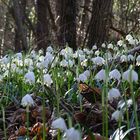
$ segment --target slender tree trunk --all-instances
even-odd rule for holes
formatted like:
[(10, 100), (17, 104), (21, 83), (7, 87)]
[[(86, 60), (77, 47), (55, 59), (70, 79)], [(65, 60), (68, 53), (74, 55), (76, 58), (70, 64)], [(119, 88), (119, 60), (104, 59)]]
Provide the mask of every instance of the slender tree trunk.
[[(24, 13), (25, 15), (26, 1), (24, 0), (25, 1), (13, 0), (13, 12), (15, 20), (16, 25), (16, 29), (14, 30), (16, 30), (15, 41), (18, 41), (16, 42), (15, 43), (15, 47), (16, 51), (21, 51), (19, 47), (18, 49), (18, 45), (17, 47), (16, 45), (22, 44), (22, 50), (24, 50), (26, 52), (28, 48), (26, 33), (26, 29), (24, 23), (25, 18)], [(19, 39), (16, 39), (17, 38)]]
[(64, 44), (68, 43), (69, 47), (73, 48), (75, 51), (77, 47), (76, 44), (76, 0), (60, 0), (60, 32), (59, 30), (60, 36), (60, 41), (59, 41), (61, 45), (66, 45)]
[(47, 4), (47, 0), (37, 0), (37, 49), (40, 50), (38, 49), (43, 49), (44, 51), (45, 52), (48, 45), (49, 40), (48, 36), (49, 37), (48, 21), (47, 16), (48, 18)]
[(92, 15), (91, 20), (89, 24), (88, 33), (88, 40), (87, 45), (90, 49), (94, 44), (100, 45), (105, 41), (107, 41), (108, 37), (109, 30), (111, 23), (111, 16), (112, 12), (113, 0), (93, 0), (93, 2)]

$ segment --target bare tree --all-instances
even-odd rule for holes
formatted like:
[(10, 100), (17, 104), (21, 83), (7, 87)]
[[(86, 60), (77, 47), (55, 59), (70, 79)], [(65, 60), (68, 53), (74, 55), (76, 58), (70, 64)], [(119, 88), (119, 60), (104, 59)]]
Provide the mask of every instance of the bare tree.
[(105, 41), (107, 41), (108, 37), (109, 30), (111, 22), (111, 16), (112, 12), (113, 0), (93, 0), (92, 7), (92, 15), (91, 20), (88, 27), (87, 31), (88, 39), (87, 45), (90, 49), (95, 43), (99, 45)]
[[(26, 33), (26, 30), (24, 22), (25, 18), (25, 12), (26, 4), (26, 0), (13, 0), (13, 14), (15, 21), (16, 25), (15, 34), (15, 50), (17, 51), (21, 51), (21, 49), (25, 51), (26, 52), (28, 48)], [(22, 48), (18, 47), (21, 45), (19, 44), (22, 44)]]
[(76, 45), (76, 1), (74, 0), (60, 0), (59, 6), (60, 20), (59, 26), (60, 30), (59, 29), (60, 36), (59, 41), (61, 45), (65, 45), (66, 43), (75, 50), (76, 50), (77, 46)]
[(49, 35), (48, 22), (48, 18), (47, 20), (48, 15), (47, 4), (47, 0), (37, 0), (37, 4), (36, 2), (37, 6), (37, 32), (36, 30), (37, 36), (37, 49), (43, 49), (45, 53), (45, 51), (47, 46), (48, 46), (49, 40)]

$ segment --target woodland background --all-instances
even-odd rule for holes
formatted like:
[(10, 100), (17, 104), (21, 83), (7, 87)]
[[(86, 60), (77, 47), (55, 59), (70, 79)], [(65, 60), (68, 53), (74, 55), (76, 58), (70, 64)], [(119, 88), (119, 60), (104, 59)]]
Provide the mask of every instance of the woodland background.
[(80, 47), (82, 48), (85, 47), (91, 48), (95, 44), (99, 47), (103, 42), (108, 41), (113, 42), (118, 40), (130, 33), (137, 35), (140, 29), (140, 0), (0, 0), (0, 55), (7, 53), (7, 50), (12, 50), (16, 52), (23, 51), (27, 51), (31, 49), (39, 50), (40, 49), (46, 49), (48, 45), (52, 45), (56, 47), (61, 47), (67, 44), (75, 50)]

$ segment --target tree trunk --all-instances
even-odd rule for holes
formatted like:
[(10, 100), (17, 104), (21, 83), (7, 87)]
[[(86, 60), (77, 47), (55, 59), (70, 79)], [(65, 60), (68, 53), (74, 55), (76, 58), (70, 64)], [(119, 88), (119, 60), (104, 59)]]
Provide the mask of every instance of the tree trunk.
[(49, 37), (48, 21), (47, 16), (48, 18), (47, 4), (47, 0), (37, 0), (37, 49), (40, 50), (38, 49), (43, 49), (44, 51), (45, 52), (48, 45), (49, 40), (48, 36)]
[(60, 28), (59, 34), (60, 32), (60, 37), (59, 39), (60, 45), (66, 45), (64, 44), (68, 43), (69, 47), (73, 48), (75, 50), (77, 49), (76, 42), (76, 1), (74, 0), (60, 0), (60, 26), (59, 24)]
[(15, 34), (16, 34), (15, 37), (15, 42), (16, 40), (15, 45), (15, 50), (17, 51), (21, 51), (21, 49), (16, 46), (17, 45), (22, 44), (22, 50), (23, 50), (26, 52), (28, 48), (26, 33), (26, 29), (24, 23), (25, 18), (24, 13), (25, 15), (26, 1), (24, 0), (25, 1), (13, 0), (13, 12), (14, 16), (13, 14), (15, 21), (16, 25)]
[(105, 41), (107, 41), (108, 40), (109, 30), (111, 23), (111, 16), (112, 12), (113, 0), (93, 0), (93, 4), (91, 21), (90, 21), (88, 29), (88, 40), (87, 45), (90, 49), (94, 44), (100, 45)]

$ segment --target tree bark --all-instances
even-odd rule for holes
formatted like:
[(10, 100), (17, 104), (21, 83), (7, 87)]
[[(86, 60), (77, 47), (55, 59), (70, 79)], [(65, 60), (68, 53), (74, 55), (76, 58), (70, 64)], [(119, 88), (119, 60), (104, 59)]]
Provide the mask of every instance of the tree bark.
[(47, 16), (48, 18), (47, 4), (47, 0), (37, 0), (37, 32), (36, 30), (37, 36), (37, 49), (40, 50), (38, 49), (43, 49), (44, 51), (45, 52), (49, 42), (49, 32), (48, 25), (48, 21)]
[[(17, 45), (22, 44), (22, 50), (24, 50), (26, 52), (28, 48), (26, 33), (26, 31), (24, 23), (25, 18), (24, 15), (25, 13), (26, 1), (24, 0), (25, 1), (13, 0), (13, 9), (14, 17), (16, 25), (16, 29), (14, 30), (16, 30), (15, 34), (16, 34), (15, 36), (15, 41), (18, 41), (16, 42), (15, 43), (15, 50), (17, 51), (21, 51), (21, 49), (16, 46), (17, 44), (19, 44)], [(16, 39), (17, 36), (18, 39)]]
[(109, 30), (111, 23), (111, 16), (112, 12), (113, 0), (93, 0), (92, 11), (91, 21), (90, 21), (88, 29), (88, 40), (87, 45), (90, 49), (94, 44), (100, 45), (105, 41), (109, 40), (108, 39), (108, 36)]
[(60, 45), (66, 45), (64, 44), (68, 43), (69, 47), (73, 48), (75, 50), (77, 49), (76, 40), (76, 1), (74, 0), (60, 0), (60, 23), (59, 24), (60, 28), (60, 32), (59, 30), (60, 35), (59, 39)]

